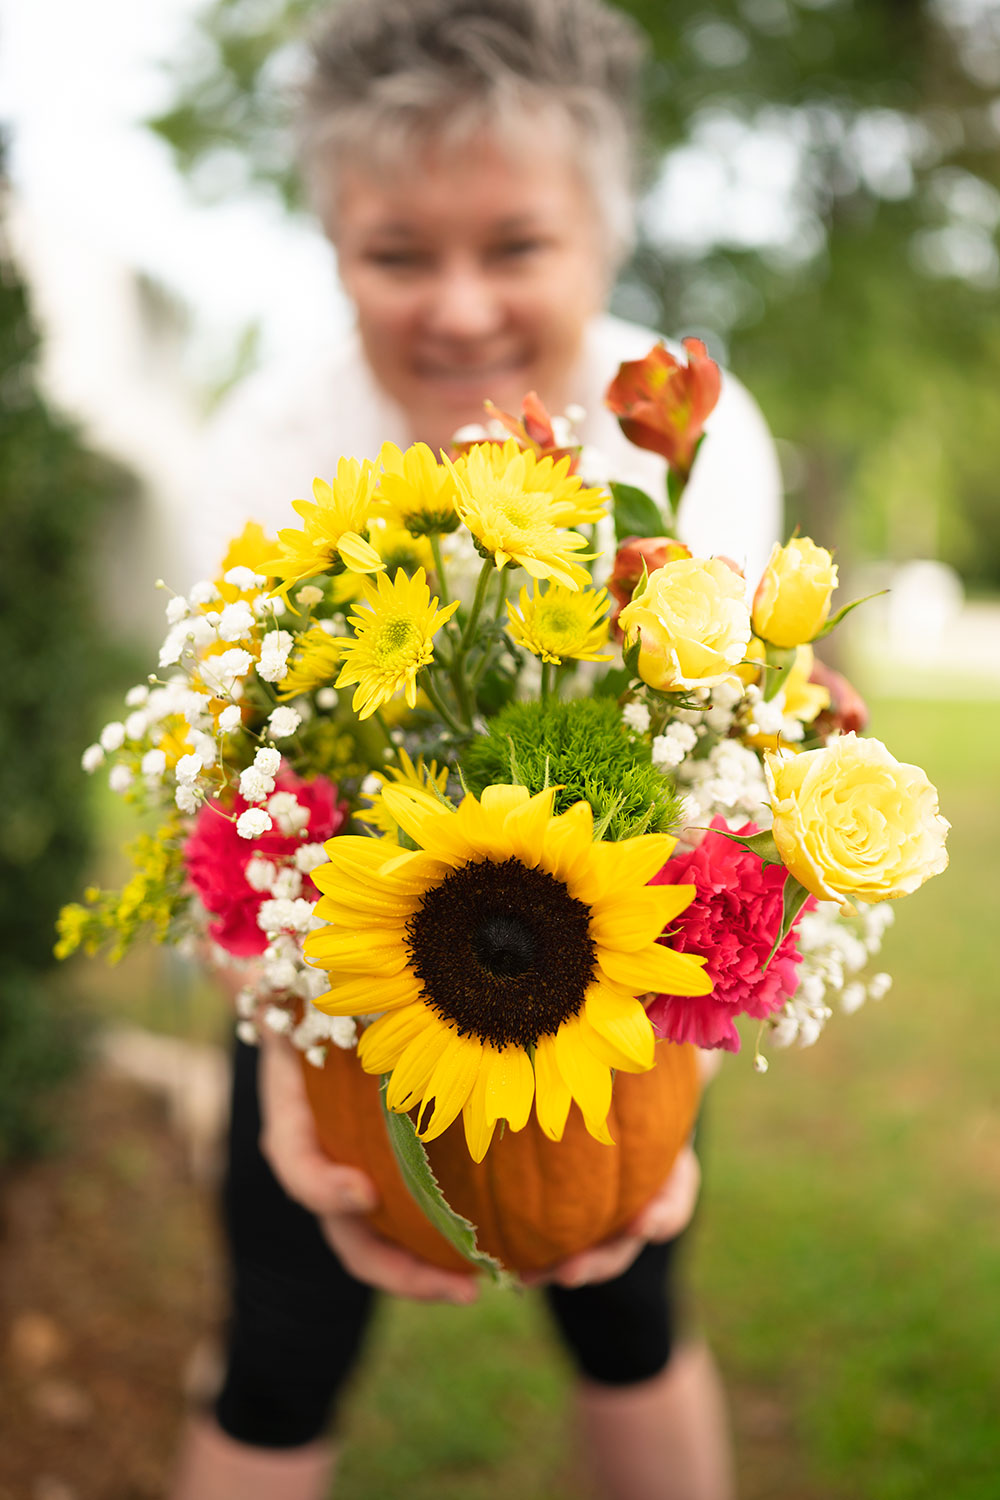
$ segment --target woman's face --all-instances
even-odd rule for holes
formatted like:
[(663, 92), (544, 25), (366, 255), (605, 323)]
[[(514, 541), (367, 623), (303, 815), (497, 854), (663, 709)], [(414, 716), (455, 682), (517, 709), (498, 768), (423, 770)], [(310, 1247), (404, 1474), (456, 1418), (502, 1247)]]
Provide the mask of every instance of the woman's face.
[(483, 420), (485, 398), (508, 410), (519, 411), (522, 397), (532, 388), (555, 413), (565, 407), (586, 321), (603, 303), (607, 279), (599, 224), (590, 196), (551, 123), (540, 120), (530, 149), (515, 151), (484, 134), (458, 149), (429, 148), (390, 176), (356, 166), (342, 170), (334, 234), (342, 282), (354, 303), (364, 352), (381, 386), (408, 414), (413, 438), (442, 448), (460, 425)]

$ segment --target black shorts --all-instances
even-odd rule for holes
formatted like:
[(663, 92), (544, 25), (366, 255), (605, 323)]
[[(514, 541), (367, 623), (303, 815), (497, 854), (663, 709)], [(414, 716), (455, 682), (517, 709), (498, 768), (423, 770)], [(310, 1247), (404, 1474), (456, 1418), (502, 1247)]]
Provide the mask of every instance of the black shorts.
[[(353, 1370), (374, 1305), (375, 1292), (346, 1272), (327, 1244), (314, 1217), (283, 1192), (258, 1148), (260, 1122), (257, 1098), (257, 1049), (237, 1042), (228, 1170), (224, 1188), (224, 1218), (230, 1254), (231, 1302), (225, 1383), (215, 1405), (221, 1428), (242, 1443), (278, 1448), (298, 1446), (317, 1438), (333, 1419), (339, 1393)], [(678, 1241), (647, 1246), (628, 1270), (615, 1280), (571, 1290), (551, 1286), (543, 1291), (557, 1327), (579, 1372), (593, 1381), (614, 1386), (637, 1383), (658, 1374), (669, 1361), (675, 1333), (675, 1308), (670, 1276)]]

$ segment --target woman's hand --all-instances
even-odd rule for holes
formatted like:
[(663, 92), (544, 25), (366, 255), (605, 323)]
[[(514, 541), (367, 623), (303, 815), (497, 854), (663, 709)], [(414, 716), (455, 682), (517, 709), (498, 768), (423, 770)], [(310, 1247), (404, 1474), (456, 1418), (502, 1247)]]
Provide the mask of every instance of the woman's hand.
[(479, 1293), (475, 1275), (443, 1271), (382, 1238), (365, 1223), (362, 1216), (377, 1205), (376, 1189), (366, 1174), (356, 1168), (332, 1162), (320, 1147), (302, 1079), (300, 1062), (289, 1042), (262, 1028), (259, 1088), (262, 1128), (260, 1142), (262, 1152), (286, 1193), (317, 1216), (324, 1236), (347, 1270), (356, 1278), (379, 1289), (416, 1300), (442, 1300), (461, 1304), (473, 1302)]
[(682, 1149), (663, 1187), (627, 1227), (622, 1235), (569, 1258), (547, 1272), (526, 1275), (522, 1278), (526, 1285), (554, 1284), (568, 1288), (609, 1280), (623, 1273), (631, 1265), (646, 1243), (671, 1240), (686, 1227), (692, 1217), (700, 1186), (700, 1167), (693, 1148), (689, 1145)]

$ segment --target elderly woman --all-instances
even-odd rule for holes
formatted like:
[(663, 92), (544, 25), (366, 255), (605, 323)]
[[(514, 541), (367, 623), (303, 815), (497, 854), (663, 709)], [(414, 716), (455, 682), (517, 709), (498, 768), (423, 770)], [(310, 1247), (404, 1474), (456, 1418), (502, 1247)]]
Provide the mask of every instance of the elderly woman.
[[(655, 336), (601, 312), (632, 232), (632, 109), (643, 47), (631, 24), (595, 0), (345, 0), (317, 33), (303, 117), (304, 162), (309, 184), (356, 313), (356, 331), (340, 345), (248, 380), (216, 422), (197, 534), (204, 568), (250, 515), (272, 528), (286, 520), (288, 500), (345, 453), (373, 458), (384, 440), (446, 446), (459, 427), (482, 419), (485, 398), (513, 412), (532, 388), (553, 412), (583, 407), (578, 432), (615, 475), (663, 492), (663, 461), (627, 446), (601, 398), (620, 361), (645, 354)], [(258, 1115), (256, 1053), (243, 1047), (237, 1060), (227, 1216), (235, 1270), (226, 1379), (213, 1416), (193, 1426), (177, 1480), (175, 1500), (310, 1500), (328, 1493), (330, 1454), (321, 1438), (360, 1346), (375, 1287), (417, 1297), (470, 1301), (473, 1281), (426, 1266), (371, 1234), (359, 1212), (372, 1205), (372, 1188), (362, 1174), (327, 1161), (318, 1150), (295, 1064), (273, 1039), (264, 1048)], [(724, 1500), (731, 1490), (721, 1402), (707, 1350), (695, 1340), (675, 1344), (668, 1276), (673, 1234), (686, 1222), (697, 1188), (697, 1166), (689, 1152), (630, 1234), (556, 1269), (545, 1295), (577, 1367), (580, 1424), (596, 1483), (610, 1500)], [(779, 483), (773, 446), (756, 405), (728, 375), (679, 517), (682, 537), (703, 554), (722, 550), (759, 572), (779, 525)]]

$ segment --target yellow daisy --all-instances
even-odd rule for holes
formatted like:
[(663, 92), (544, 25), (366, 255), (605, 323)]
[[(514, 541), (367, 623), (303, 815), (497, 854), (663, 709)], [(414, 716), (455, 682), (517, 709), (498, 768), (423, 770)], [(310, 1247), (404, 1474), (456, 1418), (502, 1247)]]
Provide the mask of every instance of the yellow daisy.
[(455, 483), (450, 470), (436, 459), (431, 449), (425, 443), (415, 443), (403, 453), (394, 444), (385, 443), (380, 454), (383, 469), (379, 493), (397, 524), (405, 528), (415, 537), (453, 532), (460, 525), (460, 518), (455, 507)]
[(432, 637), (460, 606), (458, 600), (439, 610), (437, 596), (432, 601), (423, 568), (410, 579), (400, 569), (391, 583), (383, 572), (374, 586), (367, 578), (363, 583), (364, 600), (350, 617), (356, 637), (337, 639), (344, 663), (335, 686), (358, 684), (351, 706), (362, 720), (403, 689), (410, 708), (416, 706), (416, 676), (433, 658)]
[(598, 654), (609, 638), (607, 590), (586, 589), (575, 593), (556, 584), (549, 584), (543, 593), (537, 585), (530, 597), (526, 586), (521, 588), (518, 602), (507, 601), (508, 631), (514, 640), (545, 661), (559, 665), (567, 658), (597, 662), (612, 660), (612, 653)]
[[(583, 552), (587, 544), (583, 536), (563, 528), (598, 519), (605, 509), (602, 491), (582, 489), (579, 477), (568, 474), (568, 460), (539, 459), (512, 440), (502, 445), (494, 443), (478, 444), (451, 465), (457, 488), (456, 509), (483, 553), (494, 557), (498, 569), (512, 562), (536, 578), (552, 578), (573, 590), (589, 582), (589, 575), (579, 562), (594, 555)], [(573, 553), (581, 553), (581, 560), (574, 560)]]
[(323, 894), (316, 911), (329, 925), (310, 933), (305, 944), (309, 961), (328, 972), (332, 989), (315, 1003), (330, 1015), (382, 1014), (363, 1034), (358, 1052), (366, 1072), (390, 1074), (386, 1102), (397, 1112), (418, 1107), (422, 1139), (439, 1136), (462, 1113), (470, 1154), (482, 1161), (500, 1118), (516, 1131), (524, 1127), (534, 1103), (540, 1127), (554, 1141), (562, 1138), (571, 1102), (577, 1101), (590, 1134), (607, 1143), (613, 1070), (646, 1072), (654, 1063), (654, 1033), (639, 997), (648, 991), (698, 996), (711, 988), (700, 957), (677, 953), (656, 940), (694, 896), (694, 886), (647, 886), (674, 848), (675, 839), (658, 833), (618, 842), (594, 842), (592, 809), (584, 801), (553, 817), (554, 787), (532, 796), (524, 786), (493, 785), (450, 812), (401, 787), (385, 787), (385, 805), (419, 848), (409, 852), (383, 840), (342, 836), (325, 844), (330, 863), (312, 873)]
[(288, 664), (288, 670), (280, 685), (278, 696), (283, 700), (310, 693), (319, 687), (330, 684), (341, 663), (344, 638), (333, 636), (317, 625), (297, 636), (293, 653)]
[(282, 581), (278, 592), (285, 594), (293, 584), (341, 566), (357, 573), (375, 573), (385, 566), (364, 535), (372, 509), (378, 476), (377, 464), (341, 457), (332, 485), (317, 477), (313, 483), (314, 502), (296, 500), (292, 506), (305, 522), (303, 529), (285, 528), (278, 532), (279, 555), (261, 561), (260, 570)]
[(372, 772), (371, 779), (379, 783), (378, 789), (361, 793), (371, 807), (359, 813), (360, 820), (393, 840), (398, 841), (398, 823), (386, 805), (382, 793), (386, 786), (396, 784), (416, 796), (429, 799), (429, 805), (441, 808), (449, 773), (446, 765), (439, 770), (435, 759), (426, 764), (421, 754), (415, 764), (404, 748), (397, 751), (400, 764), (396, 766), (387, 765), (382, 772)]

